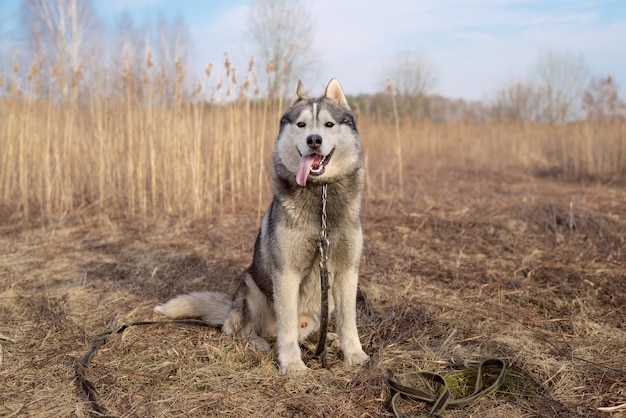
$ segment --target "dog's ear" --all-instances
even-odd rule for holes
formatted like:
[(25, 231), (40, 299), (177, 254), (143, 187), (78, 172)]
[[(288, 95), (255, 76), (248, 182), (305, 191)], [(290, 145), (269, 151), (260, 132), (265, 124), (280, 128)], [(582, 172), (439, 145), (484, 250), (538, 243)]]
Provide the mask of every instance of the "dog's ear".
[(309, 98), (307, 94), (301, 81), (302, 80), (298, 80), (297, 82), (296, 95), (296, 101), (305, 100)]
[(324, 97), (331, 100), (335, 102), (344, 108), (350, 110), (349, 106), (343, 91), (338, 81), (334, 78), (329, 81), (329, 82), (326, 88), (325, 95)]

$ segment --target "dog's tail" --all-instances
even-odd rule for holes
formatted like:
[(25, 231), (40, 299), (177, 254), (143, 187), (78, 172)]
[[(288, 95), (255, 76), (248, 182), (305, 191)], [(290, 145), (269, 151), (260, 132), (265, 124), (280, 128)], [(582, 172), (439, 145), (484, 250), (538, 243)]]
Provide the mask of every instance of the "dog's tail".
[(181, 295), (174, 298), (162, 305), (156, 306), (154, 310), (170, 318), (176, 319), (185, 318), (199, 318), (213, 325), (223, 325), (228, 316), (230, 310), (232, 306), (232, 299), (229, 295), (219, 292), (196, 292), (185, 295)]

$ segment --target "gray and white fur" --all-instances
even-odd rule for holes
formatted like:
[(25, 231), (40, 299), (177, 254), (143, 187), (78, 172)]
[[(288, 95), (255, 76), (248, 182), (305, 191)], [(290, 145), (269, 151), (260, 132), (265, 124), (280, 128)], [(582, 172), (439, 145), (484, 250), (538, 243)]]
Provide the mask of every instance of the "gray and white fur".
[(154, 309), (171, 318), (199, 317), (213, 324), (221, 325), (224, 333), (245, 339), (254, 347), (261, 350), (271, 350), (266, 338), (276, 336), (279, 366), (282, 373), (292, 375), (308, 370), (301, 357), (299, 343), (319, 329), (321, 296), (319, 273), (319, 251), (317, 245), (320, 234), (321, 192), (322, 184), (327, 184), (327, 232), (330, 244), (328, 264), (330, 289), (329, 296), (329, 311), (334, 317), (345, 364), (363, 364), (368, 358), (360, 344), (356, 323), (356, 300), (359, 264), (362, 246), (360, 212), (364, 170), (361, 148), (355, 118), (351, 112), (340, 84), (332, 78), (322, 98), (309, 98), (299, 81), (296, 93), (297, 99), (282, 116), (273, 154), (273, 200), (265, 213), (255, 244), (252, 263), (243, 274), (233, 297), (219, 292), (199, 292), (179, 296)]

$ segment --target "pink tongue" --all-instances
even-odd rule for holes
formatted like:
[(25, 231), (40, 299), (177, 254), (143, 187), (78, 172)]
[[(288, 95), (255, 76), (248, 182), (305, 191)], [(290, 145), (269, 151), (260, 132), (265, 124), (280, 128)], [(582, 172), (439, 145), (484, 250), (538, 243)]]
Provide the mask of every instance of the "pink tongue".
[(312, 167), (316, 163), (316, 159), (318, 164), (321, 162), (322, 156), (315, 154), (307, 155), (301, 157), (296, 177), (296, 181), (299, 186), (305, 187), (308, 176)]

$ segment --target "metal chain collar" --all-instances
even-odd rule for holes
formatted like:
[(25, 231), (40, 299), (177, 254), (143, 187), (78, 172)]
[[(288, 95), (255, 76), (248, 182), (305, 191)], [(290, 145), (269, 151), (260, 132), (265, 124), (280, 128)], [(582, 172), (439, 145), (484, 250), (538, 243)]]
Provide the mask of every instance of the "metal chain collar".
[(318, 243), (318, 247), (320, 252), (320, 270), (327, 268), (329, 241), (327, 237), (327, 215), (326, 211), (327, 199), (327, 184), (322, 185), (322, 200), (321, 219), (321, 223), (320, 238)]
[(321, 298), (320, 326), (319, 331), (319, 339), (316, 349), (315, 356), (321, 358), (322, 367), (326, 368), (326, 340), (328, 324), (328, 291), (330, 287), (328, 280), (328, 271), (327, 264), (328, 260), (329, 240), (327, 236), (327, 215), (326, 211), (327, 197), (327, 184), (323, 184), (322, 189), (322, 195), (321, 224), (320, 237), (318, 242), (318, 246), (320, 254), (320, 260), (319, 264), (320, 272)]

